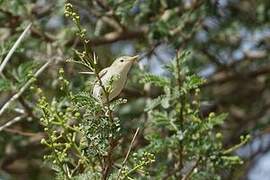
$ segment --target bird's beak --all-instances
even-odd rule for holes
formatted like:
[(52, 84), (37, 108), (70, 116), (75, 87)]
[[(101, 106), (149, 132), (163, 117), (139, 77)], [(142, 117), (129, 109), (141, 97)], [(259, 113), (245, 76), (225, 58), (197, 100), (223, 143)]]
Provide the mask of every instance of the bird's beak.
[(139, 55), (134, 56), (130, 57), (130, 58), (129, 61), (130, 59), (133, 63), (137, 62), (138, 58), (139, 60)]

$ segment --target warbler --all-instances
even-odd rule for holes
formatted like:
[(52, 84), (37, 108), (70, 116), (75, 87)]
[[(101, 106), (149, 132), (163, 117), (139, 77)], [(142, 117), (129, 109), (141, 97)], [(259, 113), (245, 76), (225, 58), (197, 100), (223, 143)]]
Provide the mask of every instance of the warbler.
[(123, 56), (116, 59), (109, 67), (102, 69), (99, 73), (99, 77), (102, 83), (101, 87), (99, 80), (97, 79), (94, 85), (92, 96), (98, 100), (102, 101), (103, 103), (107, 103), (107, 98), (105, 93), (102, 87), (102, 85), (105, 89), (106, 88), (110, 85), (112, 86), (109, 88), (108, 97), (108, 101), (114, 100), (113, 99), (117, 96), (118, 96), (126, 84), (128, 72), (129, 72), (133, 64), (137, 61), (139, 56), (135, 56)]

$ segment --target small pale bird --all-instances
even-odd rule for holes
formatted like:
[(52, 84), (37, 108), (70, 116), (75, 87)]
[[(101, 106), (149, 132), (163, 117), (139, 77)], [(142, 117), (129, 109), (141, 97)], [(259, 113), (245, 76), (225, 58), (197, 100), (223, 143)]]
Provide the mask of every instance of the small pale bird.
[[(113, 100), (116, 96), (118, 96), (126, 84), (127, 78), (128, 73), (134, 62), (136, 62), (139, 56), (135, 56), (123, 56), (116, 59), (109, 67), (105, 68), (99, 72), (99, 76), (101, 80), (102, 84), (105, 88), (109, 86), (111, 83), (111, 87), (108, 98), (109, 101)], [(92, 95), (97, 99), (103, 102), (104, 103), (107, 101), (106, 96), (98, 80), (96, 80), (93, 90)]]

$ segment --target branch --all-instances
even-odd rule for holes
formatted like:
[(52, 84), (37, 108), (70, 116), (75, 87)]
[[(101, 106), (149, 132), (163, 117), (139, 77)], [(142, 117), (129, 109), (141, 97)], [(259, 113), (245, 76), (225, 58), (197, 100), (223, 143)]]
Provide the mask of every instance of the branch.
[(142, 37), (146, 34), (147, 30), (146, 28), (144, 29), (143, 29), (135, 31), (131, 31), (115, 32), (108, 33), (103, 36), (104, 37), (99, 37), (91, 39), (90, 38), (89, 44), (96, 46), (100, 45), (107, 44), (122, 40), (133, 39), (137, 38)]
[(208, 57), (209, 61), (213, 63), (219, 67), (223, 67), (226, 66), (222, 63), (221, 62), (219, 58), (215, 55), (211, 53), (205, 48), (204, 48), (200, 50), (202, 51), (202, 53)]
[(114, 21), (116, 20), (107, 16), (103, 16), (101, 17), (100, 17), (103, 22), (104, 22), (113, 28), (118, 32), (122, 32), (124, 28), (120, 25), (119, 24), (117, 21)]
[[(114, 148), (116, 147), (118, 143), (117, 142), (113, 137), (109, 137), (108, 142), (109, 140), (109, 148), (108, 152), (107, 157), (104, 157), (104, 165), (102, 168), (102, 179), (105, 180), (108, 178), (110, 169), (111, 169), (112, 165), (112, 157)], [(107, 112), (105, 112), (106, 115), (108, 112), (108, 116), (110, 123), (113, 123), (113, 118), (112, 111), (110, 105), (109, 97), (109, 93), (106, 89), (106, 88), (102, 82), (101, 78), (97, 70), (96, 65), (93, 69), (93, 71), (96, 77), (98, 82), (101, 87), (103, 92), (105, 93), (106, 101), (104, 104), (102, 101), (102, 105), (104, 109), (104, 111), (107, 107)], [(93, 53), (93, 59), (95, 65), (97, 61), (97, 59), (95, 53)], [(85, 42), (86, 41), (82, 42), (85, 43)]]
[(10, 105), (21, 96), (26, 89), (35, 81), (35, 78), (36, 78), (45, 70), (50, 63), (52, 61), (50, 61), (46, 63), (38, 70), (37, 70), (33, 77), (34, 77), (34, 78), (29, 79), (21, 89), (14, 95), (4, 104), (0, 110), (0, 117)]
[(18, 129), (14, 129), (6, 128), (3, 130), (10, 133), (17, 134), (23, 136), (32, 137), (43, 134), (44, 133), (40, 133), (26, 132), (22, 131)]
[(1, 74), (4, 68), (8, 62), (12, 55), (15, 51), (16, 49), (19, 45), (22, 40), (25, 36), (28, 31), (31, 28), (32, 24), (31, 22), (25, 29), (23, 32), (12, 47), (10, 51), (9, 51), (7, 55), (0, 66), (0, 74)]
[(117, 177), (118, 180), (122, 169), (128, 158), (130, 153), (135, 140), (139, 132), (140, 128), (138, 127), (136, 130), (136, 131), (133, 137), (128, 150), (124, 160), (123, 161)]
[(31, 28), (31, 35), (34, 37), (40, 38), (45, 41), (49, 43), (56, 41), (57, 41), (57, 38), (52, 36), (52, 35), (49, 34), (40, 30), (36, 27), (32, 27), (34, 28)]
[[(179, 97), (179, 102), (181, 106), (180, 111), (177, 116), (177, 120), (179, 121), (180, 126), (180, 130), (181, 134), (183, 131), (184, 115), (185, 99), (185, 95), (183, 95)], [(180, 49), (177, 53), (176, 62), (176, 67), (177, 81), (177, 85), (179, 92), (181, 92), (182, 80), (180, 66), (180, 57), (181, 59)], [(179, 171), (180, 169), (180, 172), (183, 167), (183, 153), (184, 149), (183, 142), (184, 141), (180, 140), (179, 149)], [(178, 134), (179, 130), (177, 129), (176, 129)]]
[(122, 164), (123, 166), (125, 164), (128, 158), (130, 153), (135, 140), (139, 132), (140, 128), (138, 127), (136, 130), (136, 131), (133, 137), (130, 145), (128, 151)]
[[(132, 31), (112, 32), (108, 33), (103, 36), (90, 39), (89, 38), (88, 46), (96, 46), (108, 44), (116, 42), (122, 40), (128, 40), (132, 39), (141, 38), (145, 36), (147, 34), (148, 30), (147, 28), (142, 28), (142, 29), (134, 31)], [(66, 45), (69, 46), (70, 46), (74, 43), (73, 38), (70, 42), (69, 40)], [(80, 42), (78, 45), (82, 46), (82, 44)]]
[(99, 0), (95, 0), (96, 3), (104, 10), (105, 10), (107, 15), (110, 15), (111, 19), (111, 21), (114, 21), (115, 25), (118, 26), (117, 29), (120, 30), (120, 31), (125, 29), (125, 27), (121, 22), (121, 21), (116, 14), (113, 8), (109, 6), (106, 2), (107, 1)]
[(27, 116), (25, 115), (21, 115), (23, 116), (18, 116), (11, 120), (1, 126), (0, 127), (0, 132), (6, 128), (18, 122)]
[(183, 176), (184, 177), (180, 180), (188, 180), (197, 166), (198, 166), (201, 159), (201, 157), (199, 157), (195, 164), (187, 174)]
[(207, 82), (202, 85), (203, 87), (216, 84), (221, 84), (225, 83), (229, 81), (240, 79), (247, 78), (255, 78), (262, 75), (269, 74), (270, 72), (270, 66), (265, 66), (253, 71), (252, 71), (242, 74), (235, 73), (233, 74), (225, 74), (226, 72), (225, 73), (224, 71), (224, 76), (217, 76), (216, 78), (214, 74), (214, 77), (210, 78)]

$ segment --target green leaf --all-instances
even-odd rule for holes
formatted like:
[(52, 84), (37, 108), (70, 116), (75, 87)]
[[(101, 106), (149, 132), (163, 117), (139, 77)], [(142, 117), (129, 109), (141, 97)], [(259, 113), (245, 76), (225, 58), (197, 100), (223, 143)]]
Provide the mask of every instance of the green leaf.
[(153, 117), (154, 123), (155, 123), (160, 126), (165, 126), (163, 127), (168, 126), (170, 125), (169, 117), (167, 113), (165, 112), (155, 111), (151, 113), (152, 117)]
[(77, 106), (82, 107), (88, 106), (89, 107), (95, 106), (96, 100), (87, 92), (81, 92), (79, 93), (75, 95), (73, 95), (75, 96), (71, 99), (75, 102)]
[(161, 106), (165, 109), (169, 108), (170, 106), (170, 98), (166, 96), (165, 97), (161, 99)]
[(18, 68), (13, 70), (12, 73), (12, 74), (16, 80), (19, 86), (21, 86), (30, 79), (33, 75), (33, 70), (36, 69), (37, 65), (37, 64), (32, 61), (28, 61), (28, 62), (23, 63), (18, 66)]
[(226, 113), (222, 113), (218, 115), (216, 115), (212, 113), (211, 112), (208, 118), (208, 121), (212, 124), (210, 125), (216, 126), (214, 125), (219, 125), (223, 124), (225, 119), (227, 118), (228, 114)]
[(154, 99), (153, 99), (149, 102), (147, 103), (145, 108), (144, 111), (147, 112), (155, 108), (161, 104), (162, 97), (163, 98), (166, 96), (162, 95), (158, 97)]
[(171, 85), (170, 84), (170, 82), (168, 78), (155, 75), (151, 74), (144, 74), (144, 75), (141, 81), (139, 82), (142, 83), (149, 83), (159, 87), (163, 87)]
[(200, 77), (196, 75), (190, 75), (192, 76), (188, 76), (187, 75), (186, 80), (183, 85), (182, 89), (190, 90), (198, 88), (200, 88), (198, 87), (204, 83), (204, 79), (203, 79)]
[(0, 79), (0, 92), (7, 91), (11, 89), (11, 82), (5, 79)]
[(101, 178), (99, 173), (97, 172), (86, 171), (85, 173), (82, 173), (72, 178), (75, 180), (82, 180), (95, 179), (99, 179)]

